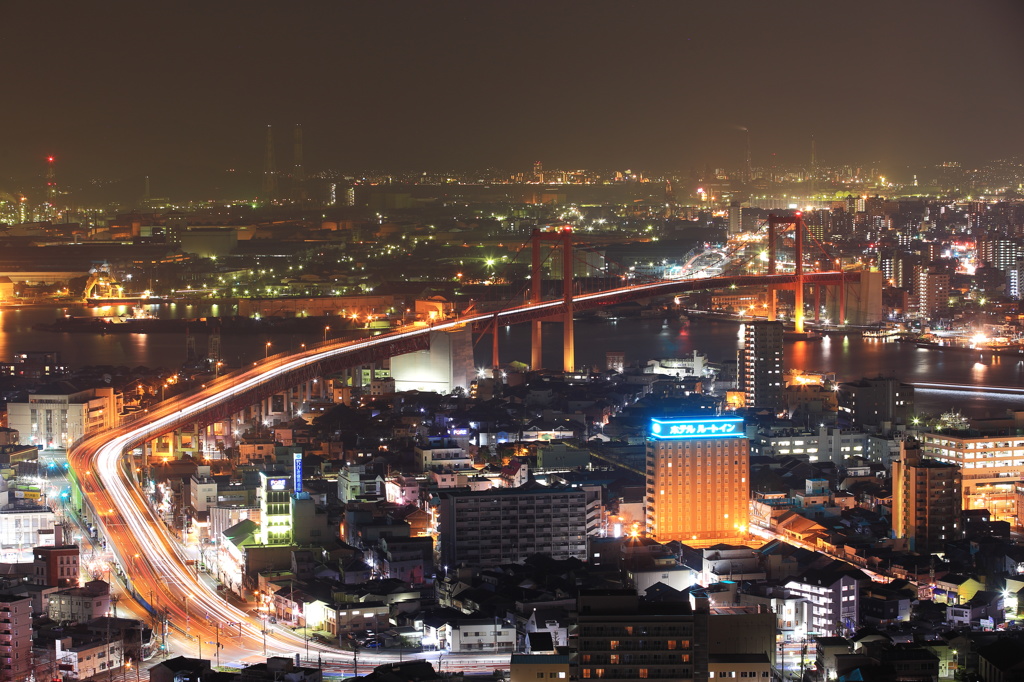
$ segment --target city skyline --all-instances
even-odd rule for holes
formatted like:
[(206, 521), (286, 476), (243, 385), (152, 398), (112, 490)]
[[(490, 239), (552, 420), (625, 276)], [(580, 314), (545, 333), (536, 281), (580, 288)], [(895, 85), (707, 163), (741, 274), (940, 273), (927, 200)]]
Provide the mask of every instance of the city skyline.
[(262, 130), (270, 123), (283, 133), (296, 123), (304, 125), (308, 171), (329, 168), (526, 167), (539, 158), (549, 167), (639, 167), (661, 170), (743, 165), (748, 131), (754, 166), (809, 164), (813, 134), (819, 163), (933, 164), (947, 159), (971, 162), (1011, 154), (1023, 142), (1011, 114), (1024, 103), (1005, 78), (1024, 57), (1011, 32), (1024, 16), (1015, 3), (995, 2), (969, 8), (952, 2), (861, 3), (856, 12), (798, 2), (768, 7), (747, 2), (712, 8), (654, 2), (639, 9), (604, 3), (495, 7), (452, 2), (423, 6), (306, 4), (299, 8), (269, 5), (197, 7), (192, 12), (172, 12), (158, 6), (107, 5), (104, 9), (69, 8), (45, 17), (29, 4), (13, 7), (10, 25), (23, 26), (2, 48), (21, 68), (19, 79), (54, 95), (26, 94), (7, 114), (7, 141), (0, 149), (0, 178), (23, 177), (38, 159), (55, 153), (67, 181), (151, 176), (170, 193), (225, 172), (258, 173), (262, 165)]

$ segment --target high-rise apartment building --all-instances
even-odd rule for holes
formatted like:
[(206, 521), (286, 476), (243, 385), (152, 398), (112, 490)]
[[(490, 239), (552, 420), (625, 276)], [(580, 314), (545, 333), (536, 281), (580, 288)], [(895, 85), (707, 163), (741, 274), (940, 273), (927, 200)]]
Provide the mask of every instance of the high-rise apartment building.
[(1006, 295), (1015, 300), (1020, 300), (1024, 291), (1024, 259), (1018, 258), (1013, 265), (1006, 270)]
[(916, 440), (909, 439), (900, 444), (900, 459), (892, 461), (892, 490), (893, 496), (892, 527), (895, 538), (908, 538), (911, 551), (926, 554), (943, 551), (946, 543), (961, 538), (961, 512), (962, 480), (960, 468), (955, 464), (922, 457), (920, 445)]
[(652, 420), (649, 426), (646, 453), (646, 516), (647, 534), (661, 543), (673, 540), (689, 543), (706, 544), (740, 539), (746, 534), (749, 512), (749, 443), (743, 428), (743, 420), (738, 418), (709, 418), (701, 419)]
[(980, 238), (977, 244), (977, 258), (979, 262), (987, 263), (994, 267), (1004, 271), (1008, 270), (1014, 266), (1021, 252), (1021, 248), (1016, 240), (1003, 237)]
[(738, 375), (739, 389), (745, 394), (747, 407), (767, 408), (777, 412), (783, 408), (783, 327), (780, 321), (753, 321), (744, 324), (744, 338), (743, 347), (739, 352)]
[(915, 267), (914, 295), (917, 301), (919, 316), (926, 318), (936, 317), (948, 309), (950, 289), (950, 279), (949, 275), (934, 268), (919, 265)]

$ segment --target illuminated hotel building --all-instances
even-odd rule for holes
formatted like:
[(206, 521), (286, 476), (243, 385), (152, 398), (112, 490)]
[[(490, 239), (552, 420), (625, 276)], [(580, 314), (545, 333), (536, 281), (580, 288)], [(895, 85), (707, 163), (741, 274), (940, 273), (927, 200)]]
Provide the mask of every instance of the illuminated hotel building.
[(675, 540), (688, 543), (706, 544), (741, 539), (746, 533), (749, 509), (749, 443), (744, 431), (742, 418), (709, 418), (697, 419), (652, 420), (649, 426), (646, 453), (646, 510), (647, 534), (659, 542)]
[(958, 431), (950, 434), (938, 432), (926, 433), (921, 436), (922, 455), (943, 462), (951, 463), (960, 467), (962, 472), (962, 506), (963, 510), (986, 509), (990, 511), (992, 520), (1007, 521), (1017, 526), (1015, 486), (1024, 471), (1024, 436), (986, 435), (976, 431)]

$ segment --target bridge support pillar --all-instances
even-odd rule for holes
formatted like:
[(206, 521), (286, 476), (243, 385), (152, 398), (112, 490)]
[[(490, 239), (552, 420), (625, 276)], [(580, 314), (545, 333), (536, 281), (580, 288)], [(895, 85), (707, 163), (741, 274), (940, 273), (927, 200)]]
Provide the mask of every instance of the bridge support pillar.
[(563, 371), (567, 373), (573, 372), (575, 364), (574, 357), (574, 321), (573, 298), (573, 277), (574, 263), (570, 232), (566, 230), (563, 233), (563, 294), (565, 309), (563, 325)]
[(797, 213), (794, 226), (795, 236), (795, 256), (794, 260), (796, 279), (794, 287), (795, 291), (794, 312), (794, 325), (796, 334), (802, 334), (804, 330), (804, 288), (803, 265), (803, 249), (804, 225), (801, 214)]
[[(534, 230), (531, 239), (532, 262), (531, 275), (531, 291), (530, 302), (536, 304), (540, 302), (542, 292), (540, 236), (539, 230)], [(542, 322), (534, 319), (531, 323), (531, 370), (536, 371), (542, 367)]]
[(846, 325), (846, 297), (845, 276), (842, 276), (839, 285), (838, 283), (839, 319), (837, 322), (840, 325)]
[(492, 367), (494, 370), (498, 370), (500, 366), (499, 349), (499, 328), (497, 315), (495, 316), (493, 321), (492, 338)]
[(767, 292), (767, 303), (768, 307), (767, 318), (770, 321), (776, 321), (777, 317), (777, 289), (773, 286), (769, 286)]

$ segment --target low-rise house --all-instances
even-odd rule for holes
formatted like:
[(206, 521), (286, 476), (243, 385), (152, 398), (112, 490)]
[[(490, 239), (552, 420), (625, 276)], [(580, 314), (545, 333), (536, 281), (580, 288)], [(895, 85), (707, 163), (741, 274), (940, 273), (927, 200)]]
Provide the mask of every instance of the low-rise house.
[(1004, 621), (1003, 595), (992, 591), (979, 590), (968, 600), (959, 604), (948, 604), (946, 608), (948, 624), (954, 627), (979, 627), (991, 629)]
[(975, 577), (959, 574), (948, 574), (934, 580), (933, 595), (933, 601), (942, 604), (960, 604), (968, 601), (979, 591), (984, 589), (984, 584)]
[(110, 607), (110, 587), (107, 582), (100, 580), (93, 580), (80, 587), (65, 588), (51, 595), (48, 601), (47, 614), (52, 621), (59, 622), (69, 622), (73, 623), (86, 622), (106, 615)]

